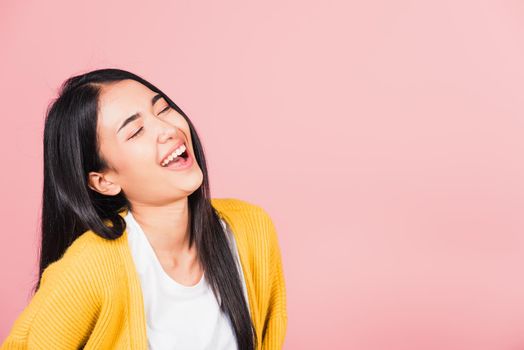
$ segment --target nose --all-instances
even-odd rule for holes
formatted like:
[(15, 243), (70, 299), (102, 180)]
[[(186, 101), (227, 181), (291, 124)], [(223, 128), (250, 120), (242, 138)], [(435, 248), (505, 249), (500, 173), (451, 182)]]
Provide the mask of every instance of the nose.
[(162, 143), (163, 143), (172, 138), (173, 138), (173, 136), (177, 134), (177, 128), (173, 125), (164, 122), (159, 126), (160, 130), (158, 137), (158, 141)]

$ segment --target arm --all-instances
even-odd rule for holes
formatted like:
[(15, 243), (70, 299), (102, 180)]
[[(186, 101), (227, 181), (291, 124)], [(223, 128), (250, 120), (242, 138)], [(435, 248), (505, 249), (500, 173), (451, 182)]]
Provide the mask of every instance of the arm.
[(287, 328), (286, 290), (280, 248), (275, 227), (270, 217), (266, 214), (266, 221), (268, 229), (268, 240), (270, 247), (270, 278), (271, 284), (270, 291), (269, 308), (265, 323), (262, 338), (262, 350), (281, 350), (283, 345)]
[(96, 322), (100, 304), (99, 294), (94, 287), (94, 281), (87, 265), (90, 257), (86, 255), (85, 245), (73, 244), (61, 259), (49, 265), (43, 272), (40, 287), (36, 292), (28, 305), (16, 319), (10, 332), (0, 348), (1, 350), (16, 349), (77, 349), (86, 342), (93, 327)]

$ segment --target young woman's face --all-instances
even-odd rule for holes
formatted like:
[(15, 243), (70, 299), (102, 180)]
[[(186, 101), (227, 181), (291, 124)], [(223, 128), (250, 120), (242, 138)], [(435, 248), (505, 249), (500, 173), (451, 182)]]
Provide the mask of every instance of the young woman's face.
[[(102, 87), (99, 103), (97, 130), (101, 155), (115, 170), (107, 170), (101, 173), (90, 172), (89, 179), (91, 187), (106, 195), (116, 195), (122, 189), (129, 201), (145, 204), (162, 205), (179, 198), (186, 197), (200, 187), (203, 179), (203, 174), (195, 159), (189, 126), (184, 117), (170, 107), (163, 97), (152, 103), (156, 93), (137, 81), (128, 79)], [(193, 165), (187, 169), (175, 171), (162, 166), (161, 162), (180, 141), (184, 143), (193, 161)], [(136, 112), (140, 115), (128, 123), (124, 122)]]

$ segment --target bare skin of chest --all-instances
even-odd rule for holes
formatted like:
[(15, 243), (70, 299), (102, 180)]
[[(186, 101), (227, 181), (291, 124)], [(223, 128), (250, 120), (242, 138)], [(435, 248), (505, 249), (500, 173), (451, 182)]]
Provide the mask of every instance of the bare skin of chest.
[(203, 274), (203, 270), (199, 263), (196, 268), (190, 269), (186, 267), (169, 267), (169, 265), (161, 262), (161, 265), (166, 274), (176, 281), (178, 283), (187, 286), (192, 286), (197, 284), (201, 279)]
[(175, 253), (171, 251), (158, 251), (154, 246), (153, 249), (158, 260), (162, 268), (167, 275), (176, 282), (185, 286), (192, 286), (198, 283), (201, 279), (204, 271), (197, 257), (196, 245), (194, 246), (188, 251), (182, 251)]

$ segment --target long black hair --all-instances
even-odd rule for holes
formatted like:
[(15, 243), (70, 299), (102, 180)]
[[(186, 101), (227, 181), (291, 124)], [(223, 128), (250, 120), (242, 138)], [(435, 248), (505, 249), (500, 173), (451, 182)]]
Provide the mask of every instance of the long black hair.
[[(70, 77), (61, 85), (58, 96), (47, 107), (43, 141), (44, 157), (44, 172), (41, 225), (42, 235), (41, 241), (39, 275), (33, 291), (38, 291), (43, 272), (49, 264), (59, 259), (74, 240), (87, 230), (91, 230), (101, 237), (110, 240), (120, 237), (126, 228), (126, 221), (118, 214), (122, 209), (131, 207), (123, 191), (113, 196), (106, 196), (88, 187), (88, 174), (92, 171), (100, 172), (111, 167), (100, 154), (97, 133), (98, 108), (100, 91), (104, 85), (127, 79), (134, 79), (165, 98), (169, 105), (185, 118), (190, 128), (195, 158), (203, 173), (203, 184), (188, 197), (190, 232), (189, 245), (196, 244), (198, 257), (206, 274), (206, 278), (215, 296), (220, 302), (220, 308), (229, 318), (234, 331), (239, 349), (256, 349), (257, 335), (243, 294), (239, 272), (220, 221), (220, 216), (210, 202), (209, 180), (203, 148), (194, 126), (185, 113), (167, 96), (155, 86), (137, 75), (122, 69), (106, 68)], [(108, 219), (111, 225), (105, 225)]]

